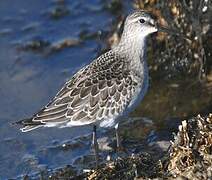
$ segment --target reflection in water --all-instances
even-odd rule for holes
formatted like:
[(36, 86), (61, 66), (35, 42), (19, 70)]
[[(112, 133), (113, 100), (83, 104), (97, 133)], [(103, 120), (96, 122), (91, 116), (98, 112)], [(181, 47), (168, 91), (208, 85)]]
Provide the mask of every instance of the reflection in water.
[(194, 80), (185, 78), (185, 79), (173, 81), (169, 81), (163, 80), (163, 82), (159, 81), (152, 81), (151, 86), (148, 93), (141, 104), (133, 113), (133, 115), (138, 116), (147, 116), (157, 121), (156, 123), (161, 124), (158, 126), (166, 125), (166, 121), (164, 119), (176, 117), (183, 119), (195, 115), (193, 114), (205, 113), (209, 113), (211, 110), (211, 106), (212, 101), (211, 96), (211, 92), (203, 85), (198, 82), (194, 82)]
[[(99, 49), (99, 45), (104, 45), (99, 40), (97, 31), (102, 29), (106, 32), (109, 31), (112, 23), (112, 17), (107, 10), (109, 6), (104, 5), (101, 0), (93, 0), (88, 3), (82, 0), (70, 1), (41, 1), (43, 0), (29, 1), (19, 0), (13, 1), (9, 0), (0, 2), (0, 22), (1, 26), (0, 31), (0, 95), (1, 99), (0, 104), (0, 155), (0, 179), (20, 176), (21, 174), (32, 173), (48, 168), (52, 169), (63, 166), (67, 164), (73, 164), (78, 167), (82, 166), (82, 163), (92, 163), (92, 157), (86, 156), (83, 160), (82, 156), (90, 153), (90, 126), (59, 129), (55, 128), (45, 128), (27, 133), (21, 133), (17, 128), (10, 125), (10, 123), (29, 116), (38, 110), (50, 100), (55, 94), (64, 82), (79, 68), (88, 63), (97, 55)], [(148, 119), (144, 121), (140, 119), (127, 125), (123, 124), (122, 136), (127, 139), (134, 138), (140, 140), (150, 133), (151, 137), (149, 140), (156, 138), (154, 132), (155, 127), (160, 129), (162, 125), (162, 120), (172, 117), (183, 117), (191, 115), (195, 113), (204, 112), (211, 100), (208, 96), (208, 92), (190, 80), (183, 79), (175, 82), (152, 81), (148, 94), (141, 105), (132, 115), (138, 117), (143, 116), (149, 117), (155, 121), (154, 123)], [(114, 131), (111, 130), (100, 133), (99, 137), (108, 136), (110, 144), (114, 135)], [(128, 140), (127, 145), (134, 145)]]

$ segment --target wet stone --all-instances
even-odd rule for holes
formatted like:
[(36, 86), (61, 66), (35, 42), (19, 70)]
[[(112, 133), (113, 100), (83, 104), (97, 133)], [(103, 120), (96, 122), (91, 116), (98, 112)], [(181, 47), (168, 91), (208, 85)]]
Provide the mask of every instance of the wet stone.
[(98, 146), (99, 150), (104, 151), (112, 151), (112, 147), (110, 146), (110, 142), (111, 143), (109, 138), (107, 137), (101, 137), (103, 138), (99, 138), (97, 139), (98, 143)]
[(42, 52), (48, 47), (50, 46), (50, 42), (42, 39), (33, 39), (35, 40), (31, 40), (24, 42), (20, 42), (16, 45), (18, 46), (17, 49), (21, 51), (27, 51)]
[(81, 42), (80, 40), (76, 39), (72, 39), (68, 38), (60, 40), (56, 42), (49, 42), (49, 41), (38, 38), (39, 39), (34, 39), (24, 42), (16, 42), (14, 43), (19, 51), (24, 51), (28, 52), (29, 51), (39, 53), (46, 55), (50, 55), (54, 53), (59, 52), (65, 49), (65, 48), (69, 48), (74, 47), (80, 44)]
[(58, 144), (60, 145), (53, 146), (49, 146), (48, 149), (52, 149), (53, 151), (53, 149), (57, 150), (70, 151), (79, 150), (80, 148), (84, 148), (85, 146), (85, 144), (83, 142), (79, 141), (71, 140), (73, 141), (68, 141)]
[(76, 46), (80, 44), (81, 42), (80, 40), (76, 39), (70, 39), (69, 38), (53, 43), (51, 47), (50, 48), (49, 53), (56, 51), (59, 51), (65, 48)]
[(48, 10), (43, 13), (44, 14), (48, 14), (46, 15), (50, 17), (50, 19), (54, 20), (58, 20), (70, 14), (70, 10), (67, 3), (65, 3), (67, 2), (63, 0), (59, 0), (54, 2), (53, 1), (53, 6)]
[(82, 30), (79, 34), (79, 36), (80, 40), (85, 41), (86, 40), (95, 39), (99, 38), (102, 33), (101, 31), (95, 32), (90, 32), (87, 30)]
[(61, 6), (63, 7), (57, 7), (53, 9), (51, 9), (49, 13), (50, 17), (50, 18), (55, 19), (59, 19), (69, 14), (70, 13), (69, 9), (65, 8), (67, 7)]

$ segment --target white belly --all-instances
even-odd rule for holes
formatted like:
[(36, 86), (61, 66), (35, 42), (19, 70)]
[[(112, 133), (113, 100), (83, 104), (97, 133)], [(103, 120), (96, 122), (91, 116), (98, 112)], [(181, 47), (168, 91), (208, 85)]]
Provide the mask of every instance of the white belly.
[(128, 107), (129, 111), (131, 111), (138, 106), (144, 97), (147, 92), (149, 84), (149, 81), (148, 68), (144, 66), (144, 70), (145, 70), (143, 74), (143, 79), (140, 85), (135, 92), (135, 95), (134, 93), (133, 98), (130, 103)]

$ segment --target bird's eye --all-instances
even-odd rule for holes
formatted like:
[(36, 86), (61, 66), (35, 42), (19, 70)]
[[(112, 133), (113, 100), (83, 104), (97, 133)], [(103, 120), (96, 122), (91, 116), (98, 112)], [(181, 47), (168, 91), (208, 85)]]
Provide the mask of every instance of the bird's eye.
[(145, 21), (144, 19), (140, 19), (139, 22), (143, 24)]

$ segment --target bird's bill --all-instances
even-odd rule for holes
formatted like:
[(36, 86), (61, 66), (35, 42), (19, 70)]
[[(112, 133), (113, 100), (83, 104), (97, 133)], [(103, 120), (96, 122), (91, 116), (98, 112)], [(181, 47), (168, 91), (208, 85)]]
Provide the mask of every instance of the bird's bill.
[(168, 27), (157, 25), (158, 32), (164, 32), (169, 34), (178, 36), (184, 39), (191, 41), (191, 39), (183, 34), (179, 32), (175, 31), (177, 30), (169, 29)]

